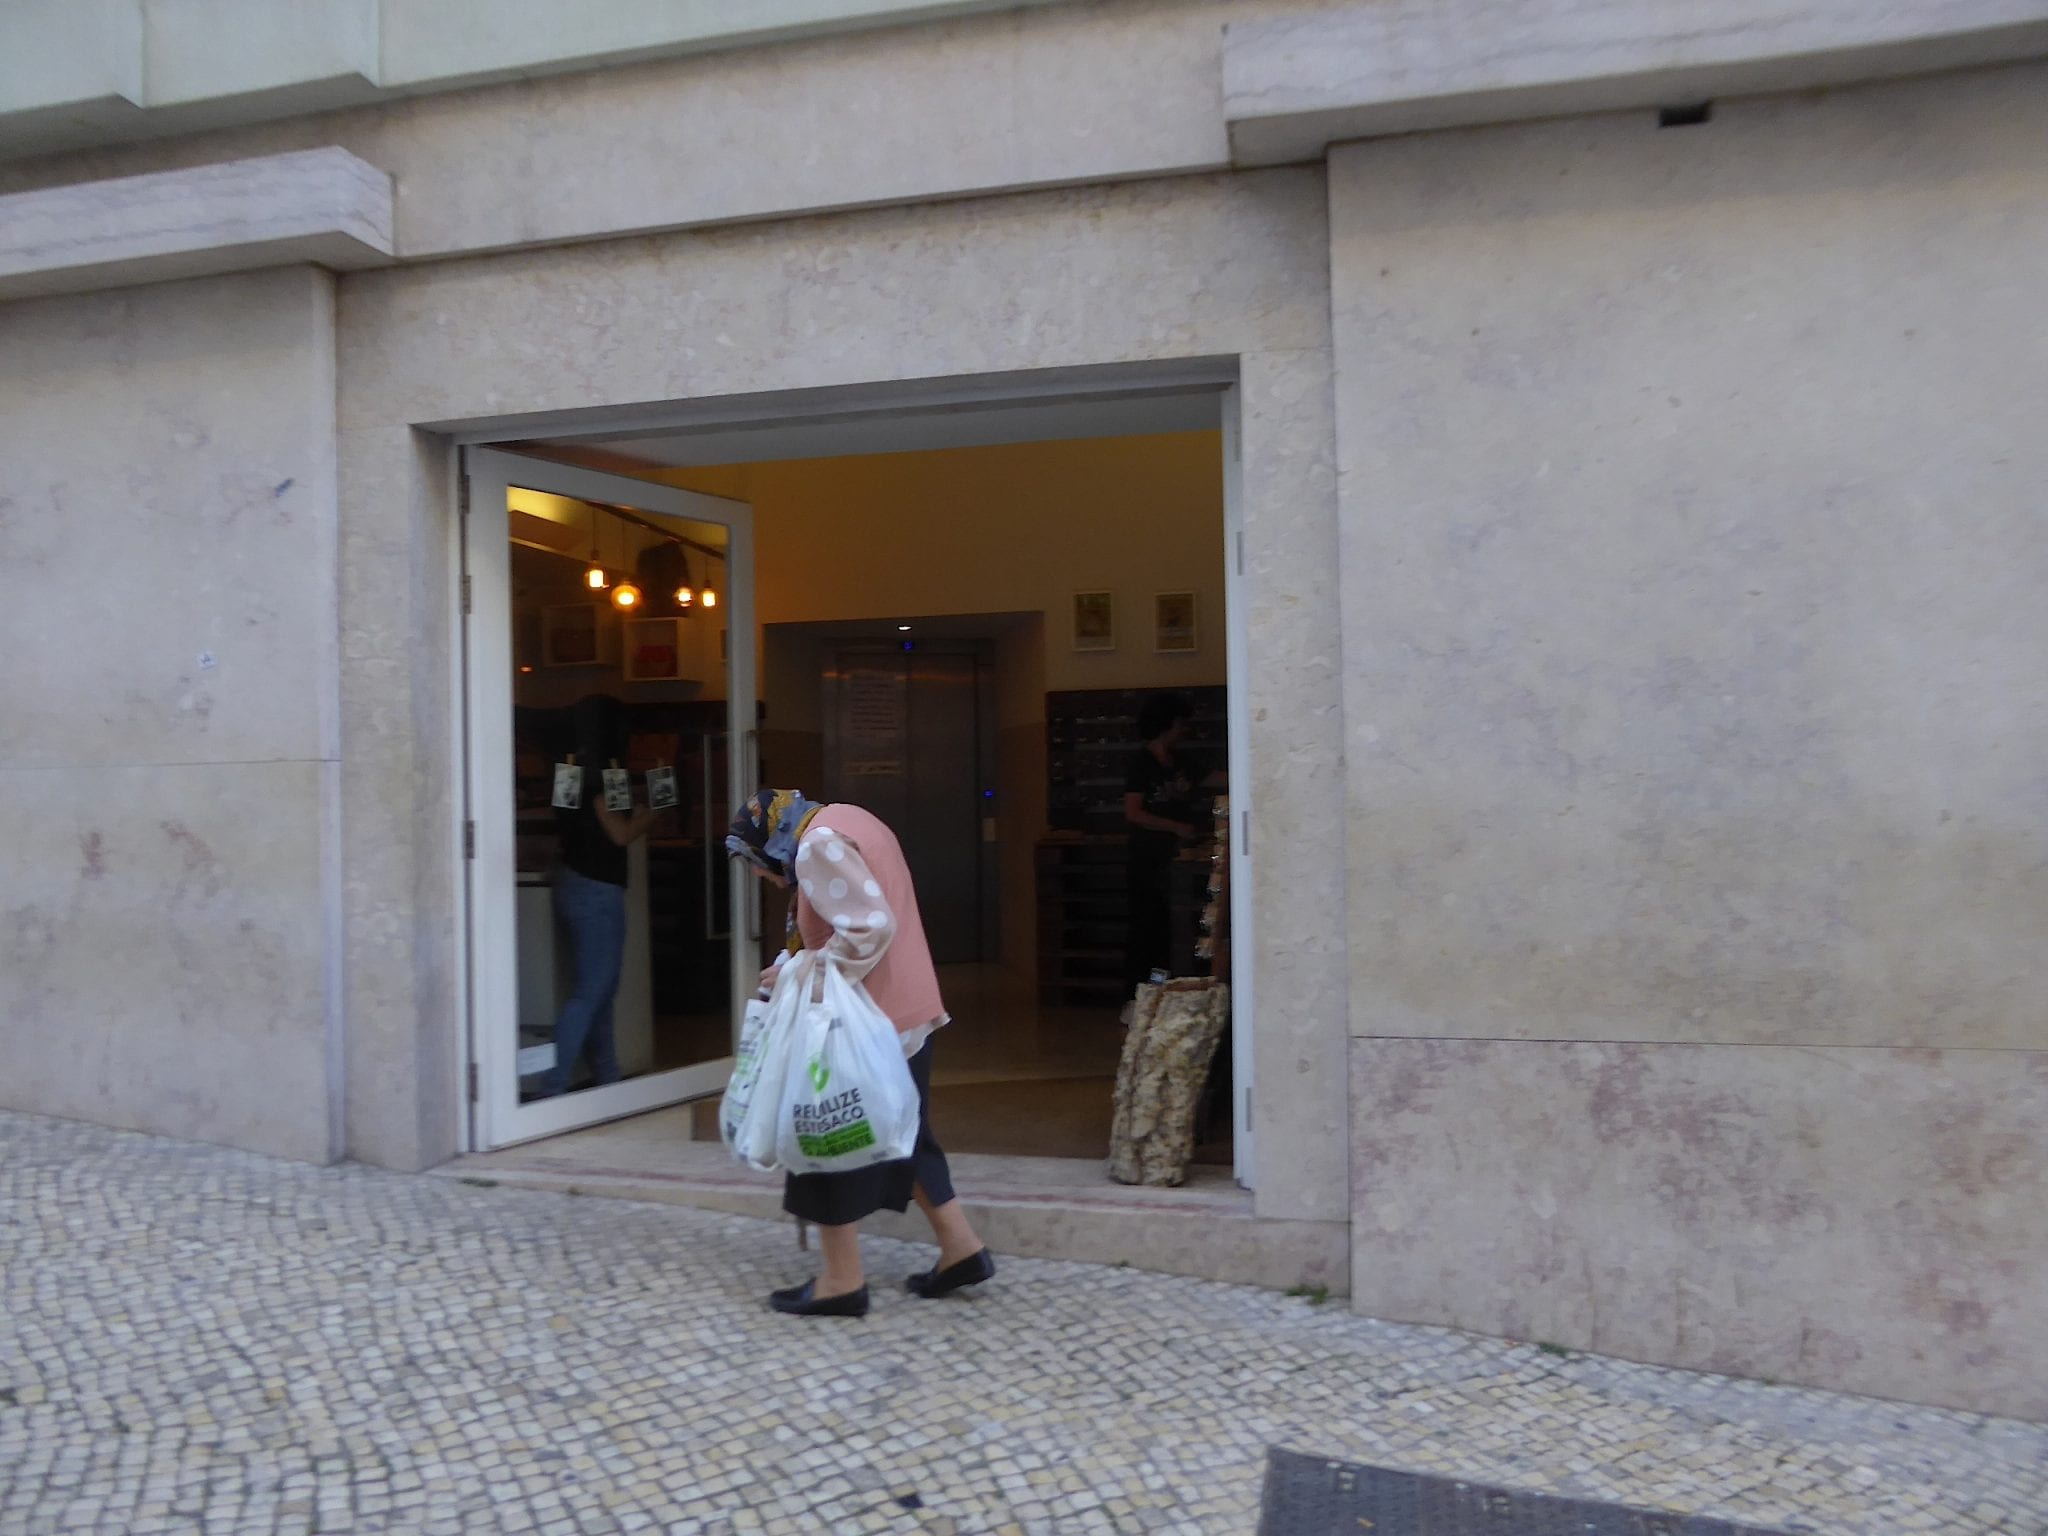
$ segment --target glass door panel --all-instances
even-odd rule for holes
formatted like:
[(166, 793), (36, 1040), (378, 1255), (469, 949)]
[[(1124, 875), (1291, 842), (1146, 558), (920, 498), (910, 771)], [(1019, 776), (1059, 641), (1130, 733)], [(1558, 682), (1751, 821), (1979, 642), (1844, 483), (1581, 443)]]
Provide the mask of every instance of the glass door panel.
[(498, 451), (469, 449), (465, 563), (471, 596), (467, 630), (470, 817), (476, 825), (470, 875), (473, 1032), (479, 1094), (476, 1140), (497, 1147), (718, 1092), (728, 1075), (739, 1010), (756, 974), (750, 945), (735, 940), (731, 915), (743, 892), (721, 846), (754, 712), (750, 513), (745, 504)]

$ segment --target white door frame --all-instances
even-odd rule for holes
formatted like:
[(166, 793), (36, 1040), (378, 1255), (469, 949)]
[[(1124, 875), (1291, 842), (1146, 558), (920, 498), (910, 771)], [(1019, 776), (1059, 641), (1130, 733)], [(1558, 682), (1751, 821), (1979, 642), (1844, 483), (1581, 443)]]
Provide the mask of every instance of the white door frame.
[[(818, 388), (755, 396), (568, 411), (428, 425), (446, 433), (452, 455), (515, 439), (609, 439), (673, 429), (737, 425), (770, 428), (835, 418), (932, 412), (1146, 393), (1216, 392), (1224, 450), (1227, 731), (1233, 814), (1230, 865), (1234, 1106), (1234, 1157), (1237, 1182), (1249, 1189), (1256, 1187), (1254, 1092), (1257, 954), (1253, 884), (1247, 576), (1245, 562), (1241, 392), (1235, 358), (1203, 358), (1156, 364)], [(465, 982), (464, 1012), (475, 1034), (477, 958), (472, 954)], [(733, 739), (751, 767), (752, 720)], [(458, 797), (467, 797), (467, 773), (457, 754)], [(479, 1147), (472, 1105), (470, 1147)], [(752, 782), (746, 771), (732, 781), (738, 785)]]
[(1254, 986), (1254, 912), (1251, 851), (1250, 680), (1246, 640), (1248, 633), (1240, 388), (1234, 381), (1223, 392), (1221, 415), (1225, 553), (1226, 701), (1227, 767), (1230, 789), (1229, 862), (1232, 1049), (1234, 1164), (1237, 1181), (1247, 1189), (1256, 1188), (1253, 1046), (1256, 996)]
[[(512, 486), (723, 526), (728, 530), (726, 597), (729, 784), (749, 784), (754, 746), (755, 657), (751, 509), (745, 504), (631, 478), (491, 449), (462, 449), (463, 579), (467, 686), (463, 840), (466, 853), (470, 1062), (473, 1066), (471, 1147), (478, 1150), (501, 1147), (719, 1092), (730, 1073), (731, 1057), (643, 1075), (522, 1105), (517, 1067), (516, 829), (512, 788), (512, 650), (507, 491)], [(729, 863), (732, 927), (729, 954), (734, 1041), (746, 999), (755, 991), (759, 959), (746, 940), (753, 926), (742, 917), (759, 895), (743, 868)]]

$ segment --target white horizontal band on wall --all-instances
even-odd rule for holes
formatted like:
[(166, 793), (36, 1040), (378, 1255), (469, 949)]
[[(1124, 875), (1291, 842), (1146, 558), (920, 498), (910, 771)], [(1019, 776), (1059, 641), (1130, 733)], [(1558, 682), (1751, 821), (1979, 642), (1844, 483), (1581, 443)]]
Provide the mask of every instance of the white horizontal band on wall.
[(393, 190), (390, 176), (340, 148), (331, 147), (173, 171), (0, 196), (0, 299), (68, 293), (303, 263), (344, 270), (388, 264), (393, 258)]

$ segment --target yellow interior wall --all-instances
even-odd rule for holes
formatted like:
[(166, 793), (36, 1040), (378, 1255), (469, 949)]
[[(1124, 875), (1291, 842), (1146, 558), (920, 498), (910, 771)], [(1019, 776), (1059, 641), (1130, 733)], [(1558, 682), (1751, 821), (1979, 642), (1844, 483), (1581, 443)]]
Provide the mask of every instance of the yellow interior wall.
[[(1044, 690), (1212, 685), (1224, 681), (1221, 433), (1208, 431), (671, 470), (650, 478), (751, 504), (755, 511), (757, 614), (763, 624), (1029, 611), (1046, 614)], [(1105, 589), (1114, 593), (1118, 644), (1112, 652), (1076, 653), (1071, 646), (1069, 613), (1074, 592)], [(1156, 592), (1196, 591), (1199, 649), (1161, 656), (1153, 650), (1152, 605)]]

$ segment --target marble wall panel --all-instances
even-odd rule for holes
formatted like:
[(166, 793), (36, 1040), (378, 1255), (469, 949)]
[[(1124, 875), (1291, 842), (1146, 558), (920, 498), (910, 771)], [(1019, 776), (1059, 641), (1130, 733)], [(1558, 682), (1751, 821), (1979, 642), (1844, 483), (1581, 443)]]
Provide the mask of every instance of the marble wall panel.
[(329, 1094), (332, 1009), (324, 880), (329, 764), (302, 762), (110, 765), (0, 770), (0, 995), (0, 1100), (5, 1106), (320, 1162), (337, 1153)]
[(12, 662), (0, 671), (0, 767), (309, 759), (331, 755), (335, 607), (332, 278), (303, 268), (117, 292), (0, 304), (0, 464), (0, 646)]
[(1454, 1326), (1619, 1356), (2040, 1419), (2048, 1408), (2048, 1210), (2039, 1197), (2048, 1172), (2048, 1053), (1361, 1038), (1353, 1041), (1353, 1304), (1373, 1316)]
[(1616, 117), (1344, 147), (1331, 164), (1348, 764), (1352, 1030), (1355, 1034), (2040, 1048), (2048, 1044), (2048, 774), (2048, 607), (2041, 485), (2048, 484), (2048, 206), (2048, 68), (2030, 67), (1806, 98), (1724, 104), (1706, 126), (1668, 131)]
[(0, 636), (9, 659), (0, 691), (0, 843), (10, 851), (0, 878), (0, 1040), (11, 1062), (1, 1090), (10, 1106), (319, 1160), (340, 1148), (339, 755), (332, 278), (299, 269), (0, 306), (0, 463)]

